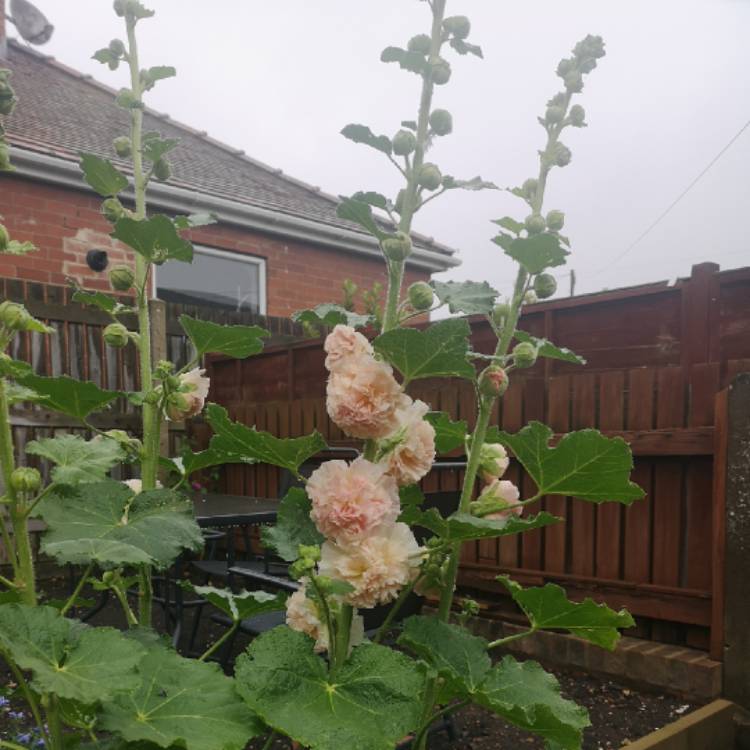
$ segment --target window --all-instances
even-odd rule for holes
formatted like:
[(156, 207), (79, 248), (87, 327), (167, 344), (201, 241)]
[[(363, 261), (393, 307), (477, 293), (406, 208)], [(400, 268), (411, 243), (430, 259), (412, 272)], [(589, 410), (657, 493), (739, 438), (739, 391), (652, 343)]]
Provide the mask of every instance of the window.
[(212, 305), (229, 308), (235, 311), (249, 311), (262, 314), (266, 314), (266, 293), (265, 260), (245, 255), (195, 245), (193, 263), (170, 262), (156, 268), (156, 295), (159, 299), (178, 303), (198, 305)]

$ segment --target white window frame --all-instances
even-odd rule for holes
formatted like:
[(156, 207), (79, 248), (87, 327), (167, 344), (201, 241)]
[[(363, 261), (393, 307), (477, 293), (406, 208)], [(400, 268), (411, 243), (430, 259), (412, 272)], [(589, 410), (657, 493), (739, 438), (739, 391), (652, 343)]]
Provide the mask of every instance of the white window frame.
[[(237, 252), (228, 251), (197, 244), (193, 244), (194, 251), (211, 256), (236, 261), (244, 262), (258, 266), (259, 290), (258, 289), (259, 311), (259, 315), (267, 315), (267, 276), (266, 278), (267, 264), (266, 259), (259, 257)], [(152, 289), (152, 295), (156, 300), (157, 296), (157, 277), (159, 266), (154, 265)]]

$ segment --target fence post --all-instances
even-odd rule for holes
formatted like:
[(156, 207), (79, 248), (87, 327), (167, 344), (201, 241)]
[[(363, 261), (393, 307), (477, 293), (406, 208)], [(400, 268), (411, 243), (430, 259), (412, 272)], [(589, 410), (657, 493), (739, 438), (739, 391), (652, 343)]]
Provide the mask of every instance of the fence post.
[(717, 263), (706, 262), (692, 266), (690, 280), (682, 285), (681, 328), (680, 335), (681, 363), (685, 369), (693, 364), (710, 361), (713, 348), (711, 345), (713, 312), (717, 301), (715, 297), (715, 274), (721, 269)]
[[(723, 428), (726, 434), (724, 448), (716, 457), (715, 472), (720, 475), (715, 486), (719, 490), (723, 487), (723, 498), (715, 496), (716, 508), (723, 511), (714, 534), (718, 542), (723, 537), (723, 564), (717, 572), (724, 582), (719, 585), (719, 605), (723, 605), (723, 616), (724, 696), (750, 709), (750, 680), (747, 675), (750, 662), (750, 550), (750, 373), (744, 373), (737, 376), (725, 392), (724, 427), (720, 418), (716, 429)], [(721, 549), (714, 549), (717, 557), (721, 557)], [(720, 450), (722, 438), (718, 438)]]
[[(154, 367), (161, 360), (168, 360), (166, 304), (163, 300), (151, 299), (149, 303), (151, 323), (152, 353), (152, 360)], [(169, 433), (169, 425), (166, 421), (162, 421), (160, 436), (160, 456), (170, 456)]]

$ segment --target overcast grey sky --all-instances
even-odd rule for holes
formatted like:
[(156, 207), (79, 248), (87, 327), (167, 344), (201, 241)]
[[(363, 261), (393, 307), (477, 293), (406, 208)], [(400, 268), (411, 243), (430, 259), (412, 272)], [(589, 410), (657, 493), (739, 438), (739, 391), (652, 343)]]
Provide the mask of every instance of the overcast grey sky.
[[(687, 275), (693, 263), (711, 260), (725, 268), (750, 265), (750, 128), (664, 221), (622, 259), (613, 262), (713, 158), (750, 117), (750, 0), (448, 0), (448, 14), (467, 14), (473, 21), (471, 41), (482, 45), (486, 59), (450, 57), (454, 72), (450, 85), (438, 89), (434, 104), (454, 112), (454, 135), (439, 140), (430, 157), (446, 172), (465, 179), (477, 175), (510, 187), (537, 173), (537, 154), (545, 135), (535, 119), (561, 84), (554, 71), (558, 61), (588, 32), (604, 36), (608, 51), (577, 100), (587, 109), (588, 129), (567, 131), (562, 138), (574, 151), (571, 166), (554, 171), (545, 207), (565, 210), (574, 253), (570, 259), (583, 292)], [(156, 86), (148, 104), (295, 176), (336, 194), (372, 189), (394, 195), (401, 176), (375, 152), (346, 141), (338, 132), (348, 122), (368, 123), (376, 132), (394, 133), (401, 119), (414, 119), (420, 79), (378, 61), (381, 50), (389, 44), (404, 46), (413, 34), (429, 30), (429, 8), (416, 0), (210, 0), (150, 0), (158, 15), (141, 26), (143, 65), (173, 64), (179, 77)], [(490, 241), (494, 226), (489, 221), (507, 214), (523, 220), (525, 204), (505, 192), (465, 193), (456, 191), (434, 202), (418, 215), (415, 228), (459, 249), (463, 265), (447, 276), (456, 279), (485, 279), (505, 291), (510, 284), (512, 266)], [(57, 28), (44, 52), (115, 87), (124, 83), (122, 70), (115, 74), (90, 59), (92, 52), (123, 32), (108, 0), (34, 0)]]

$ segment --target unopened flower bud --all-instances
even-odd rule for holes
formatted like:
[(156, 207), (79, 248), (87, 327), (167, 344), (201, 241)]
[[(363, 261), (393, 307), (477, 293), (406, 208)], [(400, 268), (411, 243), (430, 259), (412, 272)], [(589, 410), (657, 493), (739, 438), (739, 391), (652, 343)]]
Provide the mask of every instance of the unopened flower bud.
[(515, 366), (520, 369), (524, 369), (532, 366), (535, 364), (537, 357), (537, 351), (535, 346), (528, 342), (520, 342), (513, 348), (512, 355)]
[(546, 227), (545, 219), (540, 214), (531, 214), (526, 218), (524, 223), (529, 235), (535, 235), (544, 231)]
[(392, 139), (393, 151), (396, 155), (405, 156), (412, 153), (416, 148), (417, 143), (416, 136), (410, 130), (400, 129)]
[(437, 165), (430, 163), (426, 163), (421, 166), (418, 176), (418, 184), (425, 189), (432, 191), (436, 190), (442, 185), (442, 174)]
[(443, 19), (443, 29), (454, 37), (462, 40), (468, 38), (471, 28), (471, 24), (469, 18), (465, 16), (454, 16)]
[(311, 561), (316, 564), (321, 558), (321, 550), (319, 545), (298, 545), (298, 557)]
[(8, 80), (4, 75), (3, 77), (0, 77), (0, 115), (6, 116), (11, 114), (15, 106), (16, 102), (15, 93)]
[(479, 378), (479, 391), (483, 396), (494, 397), (500, 396), (504, 394), (508, 387), (509, 383), (508, 375), (502, 367), (495, 365), (489, 365), (481, 374)]
[(408, 43), (407, 47), (410, 52), (426, 55), (430, 54), (431, 44), (431, 37), (426, 34), (420, 34), (411, 38)]
[(178, 390), (181, 385), (181, 381), (179, 376), (173, 375), (167, 375), (164, 379), (165, 386), (171, 390)]
[(593, 58), (584, 58), (579, 61), (579, 68), (582, 74), (587, 74), (593, 71), (597, 66), (597, 61)]
[(126, 109), (132, 109), (141, 107), (143, 105), (130, 89), (123, 88), (118, 93), (115, 100), (117, 105)]
[(113, 7), (114, 11), (118, 17), (124, 17), (126, 10), (126, 0), (114, 0)]
[(415, 310), (420, 311), (428, 310), (432, 307), (434, 299), (434, 293), (432, 287), (426, 282), (420, 281), (412, 284), (408, 289), (408, 298), (410, 303)]
[(565, 216), (564, 212), (557, 210), (550, 210), (546, 217), (546, 226), (551, 231), (559, 231), (563, 228)]
[(589, 58), (599, 59), (605, 55), (604, 43), (602, 37), (589, 34), (575, 45), (573, 52), (576, 57), (580, 59)]
[(448, 61), (439, 57), (431, 61), (432, 79), (433, 83), (437, 85), (444, 85), (450, 80), (451, 74), (451, 67)]
[(570, 163), (572, 156), (570, 149), (560, 142), (556, 143), (552, 157), (553, 163), (559, 167), (567, 166)]
[(481, 609), (479, 603), (472, 599), (464, 599), (461, 603), (462, 614), (469, 616), (476, 616), (480, 613)]
[(430, 114), (429, 123), (434, 133), (439, 136), (446, 136), (452, 132), (453, 126), (452, 116), (450, 112), (444, 109), (436, 109)]
[(563, 80), (566, 88), (570, 93), (578, 93), (582, 91), (583, 87), (583, 79), (581, 71), (577, 69), (573, 69), (567, 74), (565, 76)]
[(125, 158), (130, 157), (132, 153), (132, 144), (131, 139), (127, 136), (121, 136), (114, 139), (113, 144), (113, 148), (118, 157)]
[(179, 421), (183, 418), (183, 414), (189, 409), (189, 400), (185, 395), (176, 391), (169, 394), (166, 399), (166, 413), (170, 420), (175, 421)]
[(112, 197), (103, 201), (101, 208), (102, 215), (111, 223), (115, 223), (126, 215), (126, 211), (119, 199)]
[(580, 104), (575, 104), (570, 108), (569, 117), (571, 125), (575, 127), (585, 127), (585, 110)]
[(397, 232), (397, 233), (384, 239), (381, 244), (385, 256), (390, 260), (399, 262), (404, 260), (411, 254), (412, 248), (412, 243), (410, 238), (405, 232)]
[(23, 305), (5, 300), (0, 306), (0, 323), (10, 330), (15, 331), (24, 330), (31, 320), (31, 316)]
[(125, 292), (131, 289), (135, 280), (134, 274), (131, 268), (127, 266), (120, 265), (112, 268), (109, 273), (109, 278), (110, 284), (115, 291)]
[(523, 196), (527, 201), (531, 201), (535, 198), (538, 187), (538, 180), (534, 178), (530, 178), (525, 180), (521, 187), (521, 189)]
[(535, 304), (538, 300), (538, 296), (534, 290), (528, 290), (525, 294), (523, 300), (524, 304)]
[(37, 469), (28, 467), (19, 467), (14, 470), (11, 475), (10, 481), (12, 489), (16, 492), (23, 493), (32, 493), (37, 491), (41, 485), (41, 477), (40, 473)]
[(496, 478), (489, 483), (482, 491), (476, 501), (471, 502), (469, 507), (471, 514), (489, 520), (506, 521), (514, 515), (519, 517), (522, 513), (523, 507), (519, 502), (520, 494), (518, 489), (512, 482), (505, 480), (500, 480)]
[(480, 450), (480, 461), (479, 470), (486, 481), (502, 476), (508, 468), (509, 462), (507, 452), (501, 444), (497, 443), (484, 443)]
[(545, 122), (548, 124), (556, 124), (562, 121), (565, 115), (565, 111), (563, 107), (555, 105), (548, 107), (545, 114)]
[(174, 363), (167, 360), (159, 360), (156, 366), (155, 371), (158, 378), (163, 379), (167, 377), (174, 371), (175, 367)]
[(121, 348), (126, 346), (130, 340), (128, 331), (126, 327), (119, 323), (113, 323), (104, 328), (103, 337), (106, 344), (114, 348)]
[(169, 163), (164, 159), (160, 159), (153, 165), (153, 172), (156, 179), (160, 181), (168, 181), (171, 175), (171, 169)]
[(121, 57), (125, 52), (125, 46), (121, 40), (117, 39), (114, 39), (110, 41), (108, 48), (110, 52), (117, 57)]
[(576, 63), (574, 59), (568, 58), (563, 58), (559, 63), (557, 67), (556, 72), (559, 77), (563, 78), (567, 75), (572, 71), (576, 70)]
[(539, 274), (534, 281), (534, 291), (539, 299), (546, 299), (554, 295), (557, 289), (557, 283), (554, 277), (550, 274)]
[(0, 223), (0, 251), (5, 251), (7, 248), (10, 241), (10, 237), (6, 227)]
[(493, 309), (492, 314), (492, 319), (496, 326), (502, 327), (507, 319), (510, 312), (510, 306), (506, 303), (497, 303)]

